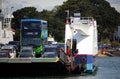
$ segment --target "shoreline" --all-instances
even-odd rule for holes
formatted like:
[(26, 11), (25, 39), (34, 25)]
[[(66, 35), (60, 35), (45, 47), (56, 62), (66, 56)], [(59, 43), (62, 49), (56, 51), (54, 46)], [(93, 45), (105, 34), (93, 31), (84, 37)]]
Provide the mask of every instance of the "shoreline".
[(105, 56), (109, 57), (107, 56), (112, 57), (120, 57), (120, 51), (111, 50), (107, 50), (104, 55), (103, 53), (102, 55), (101, 50), (99, 50), (98, 53), (98, 57), (107, 57)]

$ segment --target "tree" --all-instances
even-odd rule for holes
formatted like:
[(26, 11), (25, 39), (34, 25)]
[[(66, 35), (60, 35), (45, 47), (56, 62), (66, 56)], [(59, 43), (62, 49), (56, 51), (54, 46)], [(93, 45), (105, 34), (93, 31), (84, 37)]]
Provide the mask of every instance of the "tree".
[(98, 26), (99, 24), (98, 31), (100, 33), (102, 37), (102, 39), (107, 39), (107, 38), (111, 40), (109, 41), (113, 41), (113, 36), (115, 35), (113, 35), (116, 31), (117, 30), (117, 26), (120, 25), (120, 13), (119, 13), (114, 9), (116, 8), (111, 7), (109, 3), (105, 0), (69, 0), (65, 2), (64, 3), (64, 4), (58, 7), (57, 6), (56, 17), (59, 17), (61, 19), (65, 19), (66, 15), (65, 10), (69, 10), (70, 12), (70, 16), (73, 16), (73, 13), (78, 12), (82, 13), (81, 14), (81, 16), (88, 17), (94, 17), (97, 21)]
[(36, 11), (36, 8), (32, 7), (26, 7), (16, 11), (13, 14), (15, 18), (14, 18), (12, 23), (13, 23), (14, 28), (20, 28), (20, 20), (23, 18), (36, 18), (43, 19), (48, 21), (48, 32), (54, 36), (56, 41), (64, 41), (65, 26), (65, 22), (67, 15), (65, 11), (65, 10), (69, 10), (70, 12), (70, 16), (74, 16), (72, 15), (76, 12), (80, 12), (81, 16), (86, 17), (94, 17), (97, 21), (98, 26), (99, 24), (98, 31), (99, 37), (99, 41), (106, 39), (109, 39), (110, 43), (111, 42), (113, 41), (114, 33), (115, 32), (117, 31), (117, 26), (120, 25), (120, 13), (119, 13), (114, 9), (116, 8), (111, 7), (109, 3), (105, 0), (67, 0), (67, 1), (62, 4), (64, 5), (58, 6), (57, 6), (51, 11), (44, 10), (40, 12)]

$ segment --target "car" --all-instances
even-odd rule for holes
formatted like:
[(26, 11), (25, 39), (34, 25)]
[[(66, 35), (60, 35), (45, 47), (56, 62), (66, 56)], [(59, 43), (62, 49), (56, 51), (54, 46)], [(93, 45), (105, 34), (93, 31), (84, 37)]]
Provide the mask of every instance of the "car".
[(41, 56), (44, 58), (55, 58), (59, 56), (54, 52), (46, 52)]
[(0, 50), (2, 47), (3, 46), (5, 45), (0, 43)]
[(53, 45), (45, 45), (44, 48), (44, 53), (42, 55), (43, 58), (54, 58), (59, 57), (59, 50), (57, 46)]
[(16, 58), (16, 53), (17, 55), (16, 49), (14, 45), (5, 45), (1, 47), (1, 50), (8, 50), (10, 55), (10, 58)]
[(8, 50), (0, 50), (0, 58), (10, 58), (10, 54)]
[(20, 51), (20, 41), (8, 41), (10, 42), (7, 44), (11, 45), (16, 45), (17, 47), (17, 51)]
[(53, 44), (51, 45), (56, 45), (60, 50), (61, 48), (65, 50), (65, 43), (55, 43), (57, 44)]
[(119, 46), (115, 48), (116, 51), (120, 51), (120, 46)]
[(21, 51), (19, 53), (18, 57), (21, 58), (33, 58), (34, 56), (34, 52), (32, 47), (22, 47)]

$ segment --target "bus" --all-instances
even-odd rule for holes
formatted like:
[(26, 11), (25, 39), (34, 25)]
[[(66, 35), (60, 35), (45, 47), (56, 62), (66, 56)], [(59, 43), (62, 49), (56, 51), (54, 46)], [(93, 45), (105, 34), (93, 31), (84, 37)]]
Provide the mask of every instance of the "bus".
[(43, 45), (46, 44), (47, 44), (48, 31), (47, 28), (48, 24), (47, 26), (47, 21), (39, 19), (22, 19), (21, 22), (21, 30), (20, 41), (21, 47), (24, 46), (32, 46), (34, 49), (35, 55), (36, 57), (40, 57), (43, 52)]

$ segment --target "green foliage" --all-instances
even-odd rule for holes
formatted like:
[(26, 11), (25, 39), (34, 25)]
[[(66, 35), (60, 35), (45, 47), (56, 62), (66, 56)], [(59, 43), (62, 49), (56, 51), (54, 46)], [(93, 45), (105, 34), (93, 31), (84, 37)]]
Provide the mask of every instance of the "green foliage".
[(12, 21), (14, 27), (12, 28), (20, 28), (20, 20), (23, 18), (36, 18), (43, 19), (48, 21), (48, 30), (49, 34), (52, 34), (58, 42), (63, 41), (64, 41), (65, 20), (67, 15), (65, 11), (65, 10), (69, 10), (70, 12), (70, 16), (73, 16), (73, 13), (78, 12), (80, 12), (82, 17), (94, 17), (97, 21), (98, 26), (99, 24), (98, 31), (100, 36), (97, 37), (100, 37), (99, 40), (109, 39), (109, 41), (113, 41), (113, 35), (116, 30), (117, 30), (117, 26), (120, 25), (120, 13), (119, 13), (114, 9), (116, 8), (111, 7), (109, 3), (105, 0), (67, 0), (67, 1), (62, 4), (64, 5), (58, 6), (57, 6), (51, 11), (44, 10), (40, 12), (36, 11), (36, 8), (32, 7), (26, 7), (16, 11), (13, 14), (15, 18)]
[(13, 24), (13, 28), (20, 28), (20, 23), (21, 19), (26, 18), (38, 18), (39, 12), (35, 10), (37, 9), (33, 7), (26, 7), (24, 8), (23, 8), (19, 10), (18, 10), (13, 13), (14, 17), (12, 21), (13, 22), (12, 26)]
[(48, 32), (50, 35), (51, 33), (53, 37), (54, 35), (55, 40), (60, 42), (61, 40), (63, 43), (64, 39), (64, 32), (65, 34), (64, 30), (65, 32), (64, 26), (65, 26), (63, 21), (57, 17), (56, 18), (54, 10), (52, 11), (43, 10), (43, 11), (39, 13), (41, 15), (39, 16), (42, 20), (43, 19), (48, 21)]
[(120, 46), (120, 43), (116, 41), (113, 41), (111, 44), (112, 47), (116, 47)]
[(20, 30), (21, 29), (17, 28), (16, 29), (14, 37), (14, 40), (20, 40)]
[[(65, 10), (69, 10), (70, 12), (70, 16), (71, 16), (74, 14), (72, 13), (79, 12), (81, 13), (81, 16), (88, 17), (94, 17), (97, 21), (98, 26), (99, 24), (98, 31), (100, 34), (102, 39), (104, 39), (109, 38), (111, 42), (112, 40), (113, 42), (113, 39), (114, 35), (113, 35), (116, 31), (117, 30), (117, 26), (120, 25), (120, 13), (119, 13), (114, 9), (116, 8), (111, 7), (109, 3), (105, 0), (69, 0), (65, 2), (64, 3), (61, 7), (60, 5), (60, 8), (56, 7), (58, 8), (56, 15), (58, 17), (62, 19), (65, 19), (66, 13), (65, 15)], [(101, 40), (100, 38), (99, 40)]]
[(103, 42), (101, 43), (106, 44), (111, 44), (110, 40), (111, 39), (107, 38), (101, 41)]

